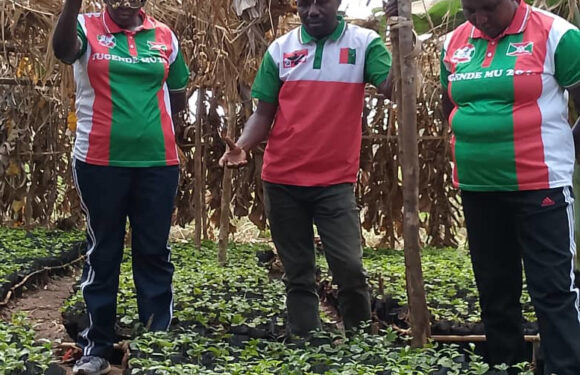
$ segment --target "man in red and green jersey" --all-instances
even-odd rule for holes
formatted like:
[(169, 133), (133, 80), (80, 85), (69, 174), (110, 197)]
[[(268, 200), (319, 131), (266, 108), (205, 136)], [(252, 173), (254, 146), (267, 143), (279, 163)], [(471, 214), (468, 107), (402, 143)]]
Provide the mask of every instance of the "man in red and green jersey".
[(488, 361), (493, 365), (504, 363), (514, 365), (525, 360), (520, 299), (522, 288), (522, 256), (527, 279), (527, 284), (537, 316), (546, 366), (544, 374), (580, 375), (580, 294), (575, 285), (573, 265), (576, 248), (574, 239), (572, 179), (575, 152), (573, 138), (568, 118), (568, 98), (572, 97), (580, 110), (580, 30), (558, 16), (529, 6), (522, 0), (462, 0), (463, 12), (469, 21), (460, 26), (446, 38), (442, 55), (441, 76), (444, 109), (453, 132), (454, 184), (462, 189), (462, 199), (473, 266), (479, 293), (488, 346)]
[(73, 176), (87, 224), (87, 254), (80, 286), (87, 307), (88, 325), (78, 336), (78, 343), (83, 349), (83, 355), (73, 367), (73, 375), (100, 375), (110, 371), (109, 362), (115, 338), (116, 306), (120, 267), (122, 259), (127, 218), (130, 222), (133, 271), (140, 322), (154, 330), (166, 330), (171, 322), (173, 306), (172, 278), (174, 267), (170, 260), (168, 239), (179, 173), (172, 115), (186, 107), (185, 88), (189, 74), (176, 37), (168, 27), (147, 15), (142, 8), (146, 0), (106, 0), (106, 9), (101, 13), (79, 15), (82, 0), (66, 0), (55, 30), (53, 44), (55, 55), (65, 63), (73, 64), (76, 84), (76, 105), (78, 121), (73, 159)]
[(320, 328), (315, 279), (315, 256), (313, 240), (313, 222), (317, 226), (334, 279), (339, 289), (340, 310), (347, 330), (370, 318), (370, 301), (365, 272), (363, 268), (359, 216), (353, 189), (358, 173), (361, 142), (361, 124), (365, 83), (372, 83), (386, 96), (391, 95), (387, 79), (392, 59), (377, 32), (346, 23), (337, 13), (340, 0), (298, 0), (297, 4), (302, 26), (275, 40), (268, 48), (252, 88), (252, 96), (259, 100), (257, 110), (248, 121), (237, 145), (228, 140), (230, 148), (222, 157), (221, 164), (232, 167), (246, 164), (246, 152), (268, 137), (262, 172), (265, 192), (265, 204), (273, 239), (284, 266), (287, 291), (288, 329), (291, 334), (306, 336), (312, 330)]

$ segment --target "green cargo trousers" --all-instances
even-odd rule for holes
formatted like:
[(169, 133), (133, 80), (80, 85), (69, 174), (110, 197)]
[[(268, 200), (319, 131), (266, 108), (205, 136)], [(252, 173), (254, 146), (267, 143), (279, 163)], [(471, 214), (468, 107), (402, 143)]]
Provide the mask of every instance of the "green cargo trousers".
[(265, 207), (271, 230), (272, 238), (285, 270), (284, 281), (286, 286), (288, 319), (287, 329), (291, 335), (307, 336), (310, 331), (321, 328), (318, 309), (319, 301), (317, 293), (315, 276), (316, 266), (313, 224), (316, 225), (324, 248), (324, 252), (334, 281), (338, 286), (339, 307), (346, 331), (356, 327), (361, 323), (371, 319), (370, 293), (367, 283), (367, 276), (362, 264), (362, 252), (359, 211), (356, 205), (353, 184), (348, 183), (322, 187), (305, 187), (276, 184), (264, 182)]

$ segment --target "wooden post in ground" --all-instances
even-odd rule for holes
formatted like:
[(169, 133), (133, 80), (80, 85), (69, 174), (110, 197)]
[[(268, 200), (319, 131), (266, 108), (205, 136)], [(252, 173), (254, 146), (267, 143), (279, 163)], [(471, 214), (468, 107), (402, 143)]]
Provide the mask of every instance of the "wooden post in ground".
[(204, 107), (205, 89), (200, 87), (197, 92), (196, 124), (195, 125), (195, 142), (194, 165), (194, 169), (195, 183), (194, 187), (195, 207), (195, 224), (194, 243), (197, 249), (201, 249), (201, 244), (203, 223), (204, 199), (203, 201), (205, 184), (204, 181), (202, 167), (202, 158), (203, 154), (201, 141), (202, 137), (202, 126)]
[(406, 276), (406, 286), (409, 306), (412, 343), (412, 347), (423, 347), (430, 336), (430, 324), (422, 273), (419, 234), (419, 217), (418, 212), (419, 190), (419, 164), (418, 160), (416, 87), (417, 71), (416, 59), (413, 55), (414, 47), (414, 37), (411, 14), (411, 0), (398, 0), (398, 22), (396, 26), (398, 30), (398, 37), (394, 44), (398, 44), (398, 50), (394, 48), (394, 59), (398, 60), (400, 69), (400, 92), (398, 106), (399, 146), (403, 178), (403, 199), (404, 203), (403, 230)]
[[(204, 190), (201, 197), (202, 201), (202, 210), (201, 214), (202, 214), (201, 220), (202, 226), (202, 238), (207, 240), (210, 238), (208, 234), (208, 208), (205, 201), (205, 190)], [(202, 162), (201, 170), (202, 170), (203, 181), (206, 182), (207, 172), (207, 160), (209, 160), (209, 147), (203, 147)]]
[[(232, 196), (232, 181), (233, 171), (229, 168), (224, 168), (224, 174), (222, 184), (221, 209), (220, 216), (219, 244), (218, 257), (218, 263), (224, 266), (227, 262), (227, 249), (229, 236), (230, 220), (230, 204)], [(235, 103), (230, 103), (228, 106), (228, 115), (227, 134), (230, 138), (235, 139), (236, 117), (236, 107)]]

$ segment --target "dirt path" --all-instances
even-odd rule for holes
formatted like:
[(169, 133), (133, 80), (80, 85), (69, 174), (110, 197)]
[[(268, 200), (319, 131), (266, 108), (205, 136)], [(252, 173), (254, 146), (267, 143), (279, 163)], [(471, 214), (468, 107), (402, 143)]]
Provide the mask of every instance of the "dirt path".
[[(73, 292), (73, 286), (78, 277), (78, 270), (69, 274), (62, 276), (55, 276), (51, 278), (48, 284), (40, 288), (25, 292), (21, 298), (11, 301), (8, 306), (0, 310), (0, 318), (6, 320), (10, 319), (11, 315), (16, 312), (25, 312), (29, 316), (30, 322), (36, 333), (36, 339), (46, 339), (52, 342), (54, 347), (58, 347), (59, 343), (70, 343), (75, 341), (69, 337), (62, 323), (61, 308), (64, 302)], [(112, 375), (122, 375), (121, 369), (116, 367), (109, 373)], [(72, 368), (68, 366), (63, 366), (67, 374), (72, 374)]]
[(75, 275), (53, 277), (48, 284), (41, 288), (25, 292), (21, 298), (11, 301), (9, 305), (4, 309), (0, 311), (0, 315), (5, 319), (9, 319), (14, 312), (25, 312), (29, 316), (38, 339), (42, 338), (47, 339), (53, 342), (69, 342), (73, 341), (67, 334), (61, 322), (61, 314), (60, 309), (63, 303), (73, 292), (72, 287), (76, 279)]

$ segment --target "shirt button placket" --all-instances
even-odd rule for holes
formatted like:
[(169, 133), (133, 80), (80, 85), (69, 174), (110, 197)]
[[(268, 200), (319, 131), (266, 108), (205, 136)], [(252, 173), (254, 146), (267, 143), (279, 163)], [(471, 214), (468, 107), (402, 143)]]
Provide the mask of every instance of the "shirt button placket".
[(484, 61), (482, 66), (485, 67), (489, 67), (495, 54), (497, 43), (496, 41), (489, 41)]
[(136, 55), (137, 57), (137, 52), (135, 44), (134, 33), (127, 33), (127, 38), (129, 50), (130, 55), (135, 57)]

